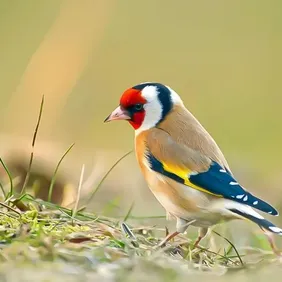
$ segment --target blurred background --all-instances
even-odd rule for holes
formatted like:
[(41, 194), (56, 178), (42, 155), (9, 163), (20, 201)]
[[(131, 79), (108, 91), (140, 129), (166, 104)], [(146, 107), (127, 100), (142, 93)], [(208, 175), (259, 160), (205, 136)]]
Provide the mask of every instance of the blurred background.
[[(21, 188), (29, 160), (32, 138), (39, 111), (41, 98), (45, 95), (43, 114), (36, 143), (32, 176), (27, 186), (39, 197), (46, 198), (52, 175), (59, 160), (68, 147), (74, 142), (75, 146), (62, 162), (52, 201), (66, 205), (71, 204), (75, 198), (82, 165), (85, 165), (84, 181), (80, 202), (87, 200), (104, 175), (117, 160), (134, 147), (134, 134), (132, 128), (124, 122), (104, 124), (103, 120), (117, 106), (121, 94), (126, 88), (145, 81), (161, 82), (170, 86), (182, 97), (186, 105), (214, 137), (222, 149), (239, 181), (251, 191), (269, 201), (282, 211), (281, 183), (282, 179), (281, 162), (282, 126), (281, 93), (282, 36), (281, 1), (176, 1), (148, 0), (138, 1), (118, 0), (98, 1), (92, 0), (74, 1), (70, 0), (26, 1), (2, 0), (0, 4), (0, 127), (0, 155), (8, 166), (16, 183)], [(164, 211), (150, 193), (137, 167), (133, 153), (118, 164), (106, 179), (87, 208), (91, 211), (107, 215), (124, 215), (134, 201), (132, 214), (142, 216), (164, 215)], [(7, 178), (2, 168), (2, 182), (8, 186)]]

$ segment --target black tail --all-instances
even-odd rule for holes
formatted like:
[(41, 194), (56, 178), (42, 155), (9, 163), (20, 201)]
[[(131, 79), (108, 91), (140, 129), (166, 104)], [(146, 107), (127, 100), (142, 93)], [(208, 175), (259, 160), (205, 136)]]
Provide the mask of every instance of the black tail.
[(253, 215), (246, 213), (243, 212), (236, 209), (231, 209), (229, 210), (245, 218), (250, 220), (258, 225), (262, 228), (271, 232), (282, 236), (282, 229), (276, 226), (271, 222), (265, 219), (257, 213), (258, 217), (255, 216), (256, 213)]

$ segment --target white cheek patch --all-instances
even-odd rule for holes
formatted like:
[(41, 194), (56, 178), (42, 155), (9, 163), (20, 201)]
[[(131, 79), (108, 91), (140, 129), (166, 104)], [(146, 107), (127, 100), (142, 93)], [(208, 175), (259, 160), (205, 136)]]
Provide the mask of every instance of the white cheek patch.
[(158, 95), (157, 88), (154, 86), (146, 86), (142, 91), (142, 95), (147, 101), (148, 102), (144, 105), (145, 115), (142, 125), (136, 130), (135, 131), (135, 135), (137, 135), (141, 132), (149, 129), (153, 127), (161, 120), (162, 116), (162, 106), (157, 97)]
[(159, 93), (156, 86), (150, 85), (145, 87), (144, 88), (142, 91), (142, 97), (145, 98), (148, 103), (152, 102), (152, 101), (156, 100)]

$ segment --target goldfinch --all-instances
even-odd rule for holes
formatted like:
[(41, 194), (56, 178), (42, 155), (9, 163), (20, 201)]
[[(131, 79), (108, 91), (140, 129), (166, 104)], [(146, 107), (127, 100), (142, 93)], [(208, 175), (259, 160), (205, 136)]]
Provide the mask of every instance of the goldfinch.
[(249, 192), (239, 184), (233, 175), (225, 158), (219, 147), (211, 136), (194, 116), (187, 110), (178, 94), (169, 87), (159, 83), (142, 83), (126, 90), (120, 98), (120, 105), (106, 118), (105, 122), (116, 120), (128, 120), (135, 130), (135, 148), (137, 160), (149, 188), (166, 211), (168, 217), (176, 218), (176, 232), (170, 234), (162, 241), (161, 246), (180, 233), (184, 233), (189, 225), (200, 227), (199, 235), (195, 245), (207, 234), (208, 228), (224, 220), (241, 219), (247, 219), (259, 225), (265, 232), (273, 249), (275, 248), (272, 240), (271, 233), (282, 235), (282, 230), (260, 215), (257, 210), (276, 216), (278, 212), (274, 207)]

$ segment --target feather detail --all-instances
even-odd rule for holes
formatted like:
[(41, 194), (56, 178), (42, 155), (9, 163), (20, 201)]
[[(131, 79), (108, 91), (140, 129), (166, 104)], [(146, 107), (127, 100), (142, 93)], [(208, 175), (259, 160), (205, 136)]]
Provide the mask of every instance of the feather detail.
[(223, 196), (224, 198), (232, 200), (252, 207), (264, 212), (268, 213), (272, 215), (278, 215), (278, 211), (273, 207), (269, 204), (253, 195), (249, 192), (244, 189), (231, 175), (216, 162), (212, 162), (212, 163), (208, 171), (188, 176), (190, 180), (194, 185), (202, 187), (206, 189), (210, 192), (214, 194), (218, 194)]
[[(255, 223), (264, 229), (265, 229), (271, 232), (282, 236), (282, 229), (276, 226), (271, 222), (267, 220), (261, 216), (257, 213), (253, 213), (255, 212), (249, 213), (248, 209), (244, 210), (244, 209), (237, 210), (239, 209), (230, 209), (230, 211), (251, 221)], [(252, 208), (248, 207), (246, 208), (250, 208), (250, 209)]]
[(148, 150), (146, 154), (150, 168), (154, 171), (172, 179), (191, 188), (219, 197), (220, 197), (253, 207), (264, 212), (274, 215), (278, 215), (277, 210), (269, 204), (248, 192), (238, 183), (228, 171), (215, 162), (212, 162), (210, 167), (207, 171), (198, 173), (187, 168), (187, 169), (180, 168), (160, 161)]
[(189, 181), (189, 173), (192, 173), (191, 170), (183, 170), (179, 169), (174, 171), (167, 165), (162, 163), (157, 159), (149, 152), (146, 152), (146, 157), (150, 167), (150, 169), (174, 180), (177, 182), (185, 185), (200, 191), (220, 197), (221, 197), (221, 195), (213, 193), (196, 185), (195, 185)]
[(247, 205), (272, 215), (278, 215), (278, 211), (273, 207), (269, 204), (253, 195), (249, 192), (244, 189), (233, 177), (229, 172), (224, 169), (218, 164), (213, 161), (210, 167), (206, 172), (195, 174), (191, 174), (189, 177), (190, 182), (207, 190), (212, 193), (221, 195), (225, 198)]

